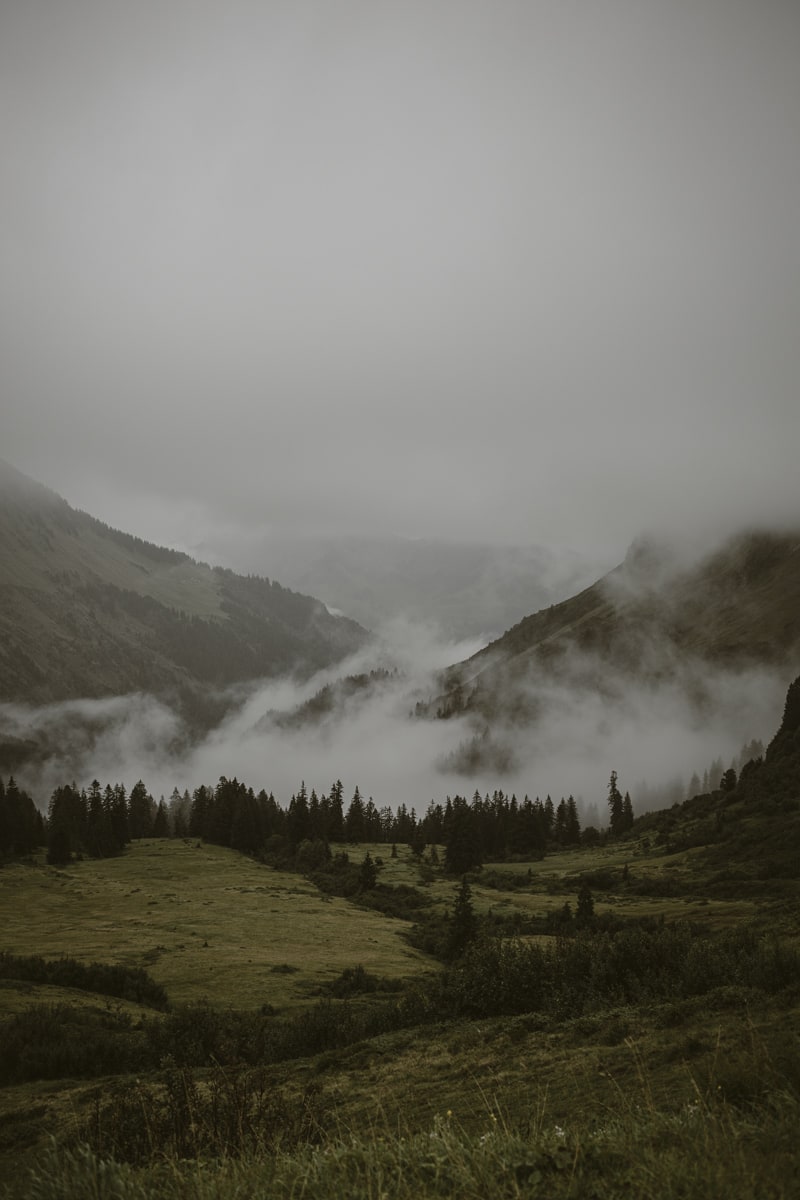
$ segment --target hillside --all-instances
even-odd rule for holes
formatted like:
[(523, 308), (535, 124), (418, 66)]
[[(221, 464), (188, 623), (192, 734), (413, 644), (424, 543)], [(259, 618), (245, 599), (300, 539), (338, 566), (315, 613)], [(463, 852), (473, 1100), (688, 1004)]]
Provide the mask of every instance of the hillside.
[(429, 708), (442, 717), (470, 711), (489, 721), (500, 717), (525, 720), (535, 715), (536, 702), (529, 689), (534, 682), (553, 679), (611, 694), (627, 679), (656, 683), (681, 679), (692, 702), (701, 706), (708, 701), (704, 679), (707, 667), (737, 670), (754, 667), (780, 668), (790, 678), (800, 656), (800, 533), (752, 532), (735, 537), (701, 561), (684, 566), (668, 549), (645, 542), (634, 545), (623, 563), (590, 587), (563, 602), (528, 616), (470, 659), (452, 668), (442, 679), (443, 692)]
[[(479, 932), (455, 960), (437, 963), (405, 942), (423, 911), (450, 922), (456, 885), (430, 853), (423, 859), (403, 845), (395, 858), (381, 845), (348, 845), (350, 854), (370, 850), (381, 865), (381, 893), (344, 900), (319, 891), (314, 881), (193, 838), (136, 839), (119, 858), (79, 860), (58, 871), (35, 859), (5, 864), (0, 884), (10, 914), (0, 961), (0, 1194), (12, 1200), (106, 1196), (182, 1200), (187, 1196), (394, 1196), (428, 1200), (638, 1196), (790, 1200), (797, 1195), (797, 1124), (800, 1099), (800, 957), (797, 940), (800, 803), (800, 682), (789, 688), (782, 721), (764, 756), (714, 792), (638, 822), (629, 833), (523, 862), (488, 865), (468, 878)], [(590, 892), (590, 915), (578, 919), (583, 888)], [(402, 907), (412, 896), (426, 896), (426, 907)], [(269, 928), (269, 937), (252, 939), (253, 926)], [(375, 901), (398, 904), (391, 918)]]
[(191, 709), (203, 691), (287, 672), (306, 674), (341, 659), (365, 642), (366, 632), (353, 621), (331, 615), (320, 601), (294, 592), (264, 578), (239, 576), (113, 529), (69, 504), (0, 460), (0, 700), (40, 704), (81, 697), (104, 697), (140, 690), (180, 699)]

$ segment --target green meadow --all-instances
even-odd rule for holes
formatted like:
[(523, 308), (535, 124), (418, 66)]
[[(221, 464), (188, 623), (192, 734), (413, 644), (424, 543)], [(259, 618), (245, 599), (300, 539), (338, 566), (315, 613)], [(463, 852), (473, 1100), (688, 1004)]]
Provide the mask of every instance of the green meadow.
[[(800, 1094), (800, 974), (763, 987), (731, 978), (695, 995), (645, 993), (624, 1003), (597, 1001), (580, 1013), (545, 1006), (518, 1013), (444, 1015), (434, 1004), (443, 964), (410, 943), (413, 921), (384, 915), (358, 897), (349, 900), (326, 894), (309, 879), (193, 839), (135, 841), (122, 856), (50, 867), (42, 859), (5, 865), (0, 873), (3, 952), (143, 969), (169, 996), (165, 1013), (121, 997), (7, 976), (0, 981), (0, 1028), (33, 1029), (40, 1046), (50, 1039), (113, 1040), (107, 1065), (95, 1072), (38, 1074), (20, 1055), (19, 1078), (0, 1087), (0, 1193), (15, 1200), (266, 1197), (582, 1197), (610, 1200), (619, 1196), (788, 1200), (800, 1193), (796, 1151)], [(475, 918), (520, 944), (554, 948), (559, 936), (544, 931), (568, 903), (574, 910), (580, 879), (592, 879), (595, 913), (629, 925), (690, 922), (712, 941), (747, 926), (762, 941), (774, 926), (791, 931), (798, 906), (791, 881), (773, 895), (719, 896), (696, 850), (662, 855), (635, 837), (624, 844), (550, 854), (530, 863), (487, 864), (470, 882)], [(379, 881), (386, 889), (414, 888), (426, 901), (425, 920), (450, 921), (458, 886), (427, 853), (416, 860), (407, 846), (347, 846), (354, 863), (367, 853), (380, 860)], [(207, 1036), (208, 1053), (190, 1040)]]

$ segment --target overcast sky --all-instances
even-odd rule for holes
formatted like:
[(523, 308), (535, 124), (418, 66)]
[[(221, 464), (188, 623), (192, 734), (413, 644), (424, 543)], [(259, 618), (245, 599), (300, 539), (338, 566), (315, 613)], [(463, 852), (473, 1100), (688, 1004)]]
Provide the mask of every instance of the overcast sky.
[(0, 455), (106, 521), (169, 544), (195, 544), (198, 530), (387, 533), (623, 549), (641, 529), (800, 519), (800, 4), (789, 0), (492, 0), (488, 2), (197, 0), (5, 0), (0, 9)]

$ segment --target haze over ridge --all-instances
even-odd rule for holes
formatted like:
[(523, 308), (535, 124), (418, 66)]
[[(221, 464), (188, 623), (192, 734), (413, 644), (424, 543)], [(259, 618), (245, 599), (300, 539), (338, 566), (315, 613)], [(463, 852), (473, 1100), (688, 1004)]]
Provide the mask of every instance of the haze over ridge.
[[(782, 701), (799, 630), (787, 641), (775, 640), (777, 626), (800, 613), (791, 597), (800, 585), (800, 537), (750, 535), (731, 543), (714, 558), (688, 566), (644, 545), (634, 549), (625, 564), (576, 597), (526, 618), (493, 647), (442, 641), (431, 628), (396, 618), (346, 659), (339, 638), (336, 664), (310, 676), (257, 680), (246, 673), (207, 686), (207, 703), (218, 706), (200, 737), (174, 707), (170, 692), (108, 696), (76, 696), (40, 707), (17, 703), (0, 705), (0, 741), (7, 753), (40, 748), (22, 767), (41, 804), (63, 779), (144, 778), (157, 794), (235, 776), (288, 798), (302, 780), (324, 791), (335, 777), (374, 796), (376, 803), (424, 808), (430, 798), (499, 787), (525, 794), (575, 794), (583, 805), (598, 805), (610, 769), (623, 768), (632, 787), (688, 777), (718, 755), (734, 757), (744, 742), (767, 734)], [(55, 519), (68, 524), (72, 539), (99, 529), (116, 565), (120, 547), (132, 561), (167, 558), (167, 572), (184, 570), (185, 557), (115, 532), (27, 481), (11, 511), (2, 562), (13, 564), (22, 547), (37, 567), (39, 588), (61, 588)], [(512, 670), (504, 674), (498, 648), (573, 611), (590, 614), (589, 642), (567, 641), (558, 669), (520, 678), (512, 652)], [(716, 613), (749, 596), (736, 637), (722, 659), (697, 646), (693, 655), (680, 657), (670, 640), (675, 579), (713, 632)], [(453, 705), (445, 720), (424, 719), (445, 678), (454, 680), (453, 664), (478, 652), (494, 660), (495, 683), (483, 702)], [(603, 658), (602, 641), (618, 612), (621, 632), (644, 603), (630, 628), (648, 652), (649, 669), (635, 671), (625, 655)], [(89, 581), (95, 621), (105, 622), (126, 595), (118, 588), (98, 592), (94, 572), (73, 582), (79, 591)], [(231, 596), (260, 584), (204, 569), (211, 578), (222, 578)], [(303, 612), (318, 621), (323, 605), (298, 595)], [(71, 601), (59, 607), (69, 629), (78, 613)], [(17, 587), (7, 572), (0, 596), (3, 602)], [(12, 630), (4, 679), (16, 664)], [(326, 686), (334, 703), (308, 703)], [(336, 680), (353, 676), (353, 685), (337, 691)], [(283, 606), (295, 595), (275, 593)]]

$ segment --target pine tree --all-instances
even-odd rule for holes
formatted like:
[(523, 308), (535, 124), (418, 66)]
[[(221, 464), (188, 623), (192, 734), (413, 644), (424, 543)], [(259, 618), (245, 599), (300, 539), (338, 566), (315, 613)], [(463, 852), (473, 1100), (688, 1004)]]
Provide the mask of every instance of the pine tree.
[(577, 807), (574, 797), (570, 795), (567, 802), (567, 807), (565, 827), (565, 840), (567, 845), (580, 845), (581, 830), (580, 821), (578, 816)]
[(340, 842), (344, 840), (343, 786), (340, 779), (332, 785), (329, 802), (330, 816), (327, 836), (330, 842)]
[(164, 838), (168, 836), (169, 830), (167, 808), (163, 795), (158, 804), (153, 824), (153, 836), (157, 838)]
[(150, 836), (151, 832), (155, 806), (152, 798), (149, 794), (143, 781), (139, 780), (132, 788), (128, 801), (128, 822), (131, 839), (138, 839)]
[(608, 787), (608, 802), (610, 813), (610, 831), (613, 836), (617, 836), (623, 832), (624, 828), (623, 799), (617, 785), (617, 771), (612, 771)]
[(474, 812), (470, 808), (465, 799), (456, 796), (452, 804), (451, 817), (445, 835), (445, 869), (448, 874), (461, 875), (482, 865), (483, 854)]
[(356, 843), (365, 841), (365, 824), (364, 805), (359, 788), (356, 786), (345, 820), (344, 832), (346, 841), (350, 843)]
[(477, 924), (471, 897), (471, 889), (465, 876), (462, 880), (456, 893), (453, 913), (449, 925), (445, 948), (446, 957), (450, 959), (458, 957), (476, 936)]
[(372, 890), (376, 887), (377, 881), (377, 866), (368, 851), (359, 867), (359, 892)]

